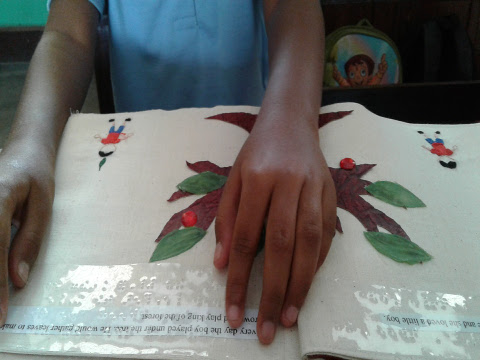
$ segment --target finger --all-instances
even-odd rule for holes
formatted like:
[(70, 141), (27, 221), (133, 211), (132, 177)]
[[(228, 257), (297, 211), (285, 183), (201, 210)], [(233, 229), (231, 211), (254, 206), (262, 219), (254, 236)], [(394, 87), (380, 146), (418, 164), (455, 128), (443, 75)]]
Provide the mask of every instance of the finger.
[(239, 327), (242, 323), (248, 282), (252, 265), (256, 252), (267, 208), (270, 198), (270, 189), (260, 182), (251, 181), (243, 183), (242, 192), (237, 215), (231, 247), (229, 261), (226, 294), (226, 308), (228, 321), (232, 327)]
[(295, 184), (289, 183), (284, 183), (276, 187), (273, 193), (269, 213), (266, 236), (265, 247), (265, 259), (263, 285), (262, 295), (257, 323), (257, 332), (260, 342), (267, 345), (273, 341), (276, 329), (280, 316), (285, 297), (289, 279), (295, 241), (295, 233), (297, 217), (297, 208), (302, 186), (301, 182)]
[(214, 264), (217, 269), (223, 269), (228, 263), (233, 234), (241, 190), (241, 179), (237, 170), (233, 167), (230, 174), (224, 189), (217, 213), (215, 224), (216, 242), (216, 246), (214, 256)]
[(38, 255), (42, 240), (45, 234), (50, 221), (53, 198), (53, 194), (36, 188), (33, 184), (28, 199), (22, 214), (21, 225), (12, 243), (9, 258), (9, 271), (10, 277), (14, 286), (21, 288), (26, 285), (32, 267)]
[(8, 257), (10, 244), (11, 228), (11, 221), (15, 208), (14, 202), (10, 194), (3, 194), (0, 198), (0, 326), (4, 325), (6, 319), (8, 304)]
[(386, 54), (383, 54), (381, 58), (381, 61), (382, 63), (386, 61)]
[(309, 290), (315, 274), (316, 270), (322, 242), (322, 219), (323, 213), (322, 209), (321, 188), (321, 184), (317, 182), (307, 182), (302, 190), (298, 210), (296, 229), (296, 238), (291, 273), (282, 311), (281, 321), (284, 326), (288, 327), (294, 325), (297, 319), (298, 313), (304, 302)]
[(7, 225), (7, 221), (2, 220), (0, 227), (0, 238), (1, 236), (0, 245), (0, 326), (3, 326), (5, 323), (7, 313), (8, 303), (8, 257), (9, 249), (10, 229), (10, 225)]
[(336, 232), (336, 225), (337, 217), (336, 212), (337, 204), (337, 200), (335, 188), (333, 184), (330, 186), (325, 186), (322, 193), (322, 208), (323, 216), (322, 239), (321, 247), (318, 261), (317, 265), (316, 270), (318, 270), (325, 260), (327, 256), (331, 246), (333, 238)]

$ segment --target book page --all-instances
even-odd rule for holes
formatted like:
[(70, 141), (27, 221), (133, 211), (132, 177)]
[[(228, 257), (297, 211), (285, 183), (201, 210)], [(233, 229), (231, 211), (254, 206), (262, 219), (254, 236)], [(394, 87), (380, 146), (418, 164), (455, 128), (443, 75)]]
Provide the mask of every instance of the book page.
[[(337, 212), (344, 234), (337, 232), (325, 263), (318, 272), (298, 321), (302, 352), (305, 356), (332, 355), (350, 359), (477, 359), (479, 354), (480, 326), (479, 266), (480, 246), (479, 204), (480, 200), (480, 158), (478, 150), (480, 135), (480, 124), (460, 125), (441, 125), (407, 124), (376, 116), (360, 105), (347, 103), (324, 107), (323, 111), (353, 111), (349, 116), (326, 125), (321, 131), (321, 145), (330, 168), (339, 168), (339, 162), (346, 157), (355, 159), (357, 171), (365, 164), (375, 164), (360, 177), (351, 172), (340, 193), (341, 201), (346, 205)], [(376, 250), (365, 236), (366, 227), (376, 227), (383, 233), (403, 233), (432, 257), (430, 261), (422, 261), (412, 265), (395, 261)], [(421, 200), (426, 206), (409, 208), (395, 206), (368, 193), (360, 193), (356, 185), (360, 180), (393, 182), (407, 189)]]
[[(176, 185), (199, 172), (186, 165), (208, 162), (210, 167), (226, 168), (232, 165), (248, 134), (244, 129), (222, 121), (206, 118), (219, 114), (230, 112), (258, 113), (258, 108), (244, 107), (219, 107), (211, 109), (196, 109), (105, 115), (73, 114), (67, 124), (59, 151), (56, 172), (56, 194), (51, 225), (26, 290), (12, 291), (7, 325), (0, 332), (0, 352), (46, 355), (177, 359), (186, 357), (194, 359), (291, 359), (300, 357), (297, 330), (279, 328), (273, 344), (262, 347), (256, 336), (256, 319), (261, 291), (263, 252), (255, 260), (249, 286), (244, 327), (232, 330), (226, 321), (224, 308), (226, 273), (217, 271), (213, 266), (215, 240), (213, 224), (207, 226), (205, 235), (192, 247), (161, 261), (148, 263), (157, 247), (156, 239), (173, 216), (200, 200), (210, 204), (208, 195), (190, 195), (171, 202), (166, 201), (178, 190)], [(199, 225), (206, 215), (198, 209)], [(3, 359), (10, 355), (2, 354)]]

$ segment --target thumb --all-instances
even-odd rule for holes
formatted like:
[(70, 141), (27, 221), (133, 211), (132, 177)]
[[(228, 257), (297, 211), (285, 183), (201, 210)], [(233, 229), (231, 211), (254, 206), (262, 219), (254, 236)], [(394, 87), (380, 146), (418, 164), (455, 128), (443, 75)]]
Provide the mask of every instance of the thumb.
[(10, 248), (11, 230), (12, 219), (16, 210), (17, 206), (23, 204), (28, 190), (23, 186), (13, 186), (6, 180), (0, 187), (0, 270), (0, 327), (4, 324), (6, 319), (8, 304), (8, 294), (9, 290), (8, 277), (8, 265)]
[(50, 221), (53, 201), (53, 191), (50, 195), (48, 191), (32, 188), (22, 213), (21, 225), (11, 244), (9, 259), (9, 271), (10, 277), (14, 286), (21, 288), (25, 286), (28, 280), (31, 269), (38, 255), (42, 241)]

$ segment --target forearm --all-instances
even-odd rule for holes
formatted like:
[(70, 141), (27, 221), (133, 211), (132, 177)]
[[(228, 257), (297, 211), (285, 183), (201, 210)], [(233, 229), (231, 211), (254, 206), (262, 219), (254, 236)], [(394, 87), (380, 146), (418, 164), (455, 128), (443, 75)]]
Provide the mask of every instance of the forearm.
[(285, 1), (279, 0), (267, 16), (267, 32), (269, 44), (269, 66), (270, 70), (268, 86), (262, 106), (262, 112), (275, 115), (281, 113), (291, 115), (283, 118), (290, 118), (293, 123), (300, 121), (299, 117), (311, 119), (315, 126), (321, 102), (321, 94), (323, 74), (324, 30), (322, 10), (317, 0), (303, 0)]
[(29, 148), (34, 152), (40, 150), (49, 157), (54, 158), (62, 132), (71, 110), (80, 110), (85, 98), (91, 78), (93, 69), (93, 47), (88, 47), (75, 41), (67, 35), (54, 31), (46, 31), (43, 36), (35, 52), (30, 65), (12, 129), (6, 147), (6, 151), (17, 143), (29, 144)]

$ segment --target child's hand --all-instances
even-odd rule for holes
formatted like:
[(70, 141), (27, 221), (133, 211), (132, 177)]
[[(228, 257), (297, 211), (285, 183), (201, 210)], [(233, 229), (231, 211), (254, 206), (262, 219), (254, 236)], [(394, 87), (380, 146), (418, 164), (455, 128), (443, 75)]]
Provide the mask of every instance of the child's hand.
[[(53, 162), (47, 159), (43, 160), (41, 154), (27, 154), (26, 149), (32, 148), (31, 144), (24, 144), (25, 146), (22, 152), (7, 148), (0, 156), (0, 312), (0, 325), (4, 324), (6, 319), (8, 303), (8, 278), (9, 274), (13, 285), (20, 288), (24, 287), (28, 279), (29, 273), (37, 257), (42, 240), (50, 220), (54, 194), (54, 179)], [(11, 226), (12, 222), (20, 228), (10, 245), (10, 238)]]
[(228, 263), (228, 274), (226, 300), (227, 317), (231, 326), (236, 327), (242, 325), (248, 280), (265, 217), (267, 217), (263, 289), (257, 325), (257, 333), (261, 342), (267, 344), (273, 341), (276, 326), (280, 322), (285, 326), (292, 326), (296, 321), (299, 310), (303, 304), (317, 269), (325, 259), (335, 232), (336, 214), (336, 193), (330, 173), (319, 147), (317, 121), (308, 122), (301, 120), (288, 124), (280, 119), (272, 126), (263, 123), (260, 117), (240, 152), (230, 173), (219, 208), (216, 224), (217, 247), (214, 263), (217, 268), (224, 268)]

